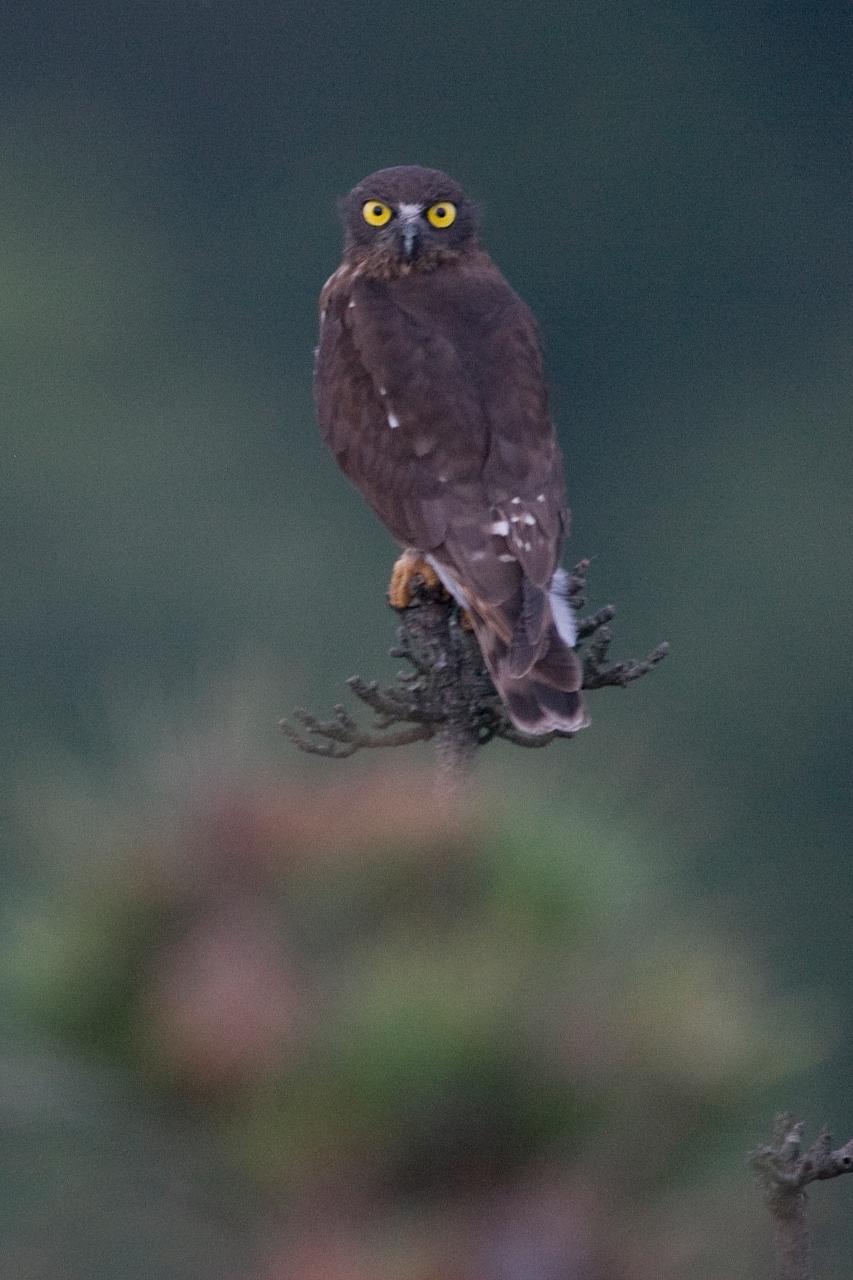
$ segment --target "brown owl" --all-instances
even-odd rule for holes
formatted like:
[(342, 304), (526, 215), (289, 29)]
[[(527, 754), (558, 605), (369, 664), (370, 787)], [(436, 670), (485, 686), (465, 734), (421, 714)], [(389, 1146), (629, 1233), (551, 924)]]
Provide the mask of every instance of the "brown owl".
[(574, 733), (588, 723), (582, 700), (574, 615), (567, 597), (567, 573), (558, 565), (568, 524), (561, 456), (550, 417), (537, 324), (479, 243), (477, 211), (458, 184), (442, 172), (415, 166), (384, 168), (363, 181), (341, 202), (346, 240), (341, 264), (322, 290), (314, 390), (321, 430), (339, 464), (405, 550), (395, 566), (390, 592), (392, 605), (404, 608), (410, 601), (409, 582), (415, 572), (440, 582), (468, 614), (490, 674), (514, 724), (526, 734)]

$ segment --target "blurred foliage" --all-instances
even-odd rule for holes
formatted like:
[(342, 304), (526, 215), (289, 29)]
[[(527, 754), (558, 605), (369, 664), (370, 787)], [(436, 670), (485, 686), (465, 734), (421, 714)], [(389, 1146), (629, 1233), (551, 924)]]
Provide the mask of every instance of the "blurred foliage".
[[(89, 1064), (95, 1081), (83, 1106), (89, 1125), (113, 1125), (134, 1209), (117, 1223), (114, 1198), (96, 1181), (75, 1205), (93, 1242), (61, 1275), (126, 1274), (109, 1251), (145, 1237), (181, 1161), (192, 1184), (215, 1181), (204, 1195), (225, 1216), (236, 1185), (243, 1218), (219, 1263), (206, 1259), (205, 1222), (174, 1225), (194, 1240), (186, 1259), (158, 1262), (158, 1274), (293, 1277), (334, 1274), (341, 1247), (347, 1276), (521, 1276), (505, 1260), (518, 1254), (536, 1274), (677, 1277), (664, 1242), (678, 1237), (693, 1275), (714, 1275), (754, 1254), (761, 1236), (743, 1212), (742, 1186), (715, 1173), (708, 1151), (737, 1153), (749, 1107), (825, 1049), (800, 1002), (774, 996), (743, 940), (705, 921), (655, 875), (650, 856), (599, 819), (597, 832), (562, 829), (535, 803), (524, 816), (494, 796), (437, 805), (423, 768), (347, 769), (323, 781), (285, 782), (234, 747), (225, 700), (206, 729), (162, 731), (162, 754), (130, 754), (103, 794), (103, 779), (60, 765), (17, 796), (24, 837), (70, 855), (16, 906), (3, 956), (4, 1004), (15, 1013), (17, 1033), (49, 1037), (29, 1116), (0, 1096), (0, 1119), (20, 1144), (56, 1114), (73, 1135), (80, 1122), (63, 1086), (72, 1059)], [(33, 1251), (45, 1187), (26, 1190), (27, 1209), (9, 1223), (8, 1265), (20, 1270)], [(153, 1132), (174, 1124), (181, 1141), (165, 1143), (156, 1177), (137, 1166), (138, 1112), (148, 1113)], [(69, 1178), (79, 1178), (88, 1160), (85, 1132), (52, 1153)], [(697, 1184), (706, 1194), (704, 1239), (691, 1220)], [(110, 1098), (122, 1081), (127, 1114)], [(650, 1213), (658, 1216), (654, 1243), (645, 1237)]]
[[(849, 6), (538, 3), (517, 9), (464, 0), (430, 5), (193, 0), (130, 7), (37, 0), (0, 16), (0, 210), (3, 607), (0, 616), (4, 1039), (0, 1115), (9, 1143), (0, 1198), (0, 1271), (19, 1277), (244, 1276), (306, 1280), (707, 1276), (761, 1270), (758, 1209), (736, 1171), (778, 1106), (853, 1133), (847, 1013), (853, 961), (838, 939), (848, 895), (850, 684), (851, 264), (849, 157), (853, 20)], [(436, 815), (420, 778), (308, 767), (277, 738), (276, 719), (296, 702), (326, 707), (351, 671), (388, 675), (389, 619), (381, 603), (392, 547), (318, 441), (309, 397), (316, 294), (338, 258), (334, 198), (374, 168), (401, 161), (447, 167), (483, 205), (486, 244), (540, 318), (575, 518), (569, 560), (593, 556), (595, 585), (620, 605), (619, 645), (639, 653), (665, 635), (674, 654), (654, 683), (595, 698), (592, 729), (564, 750), (484, 754), (479, 812)], [(826, 1277), (844, 1276), (852, 1239), (841, 1186), (823, 1198)]]

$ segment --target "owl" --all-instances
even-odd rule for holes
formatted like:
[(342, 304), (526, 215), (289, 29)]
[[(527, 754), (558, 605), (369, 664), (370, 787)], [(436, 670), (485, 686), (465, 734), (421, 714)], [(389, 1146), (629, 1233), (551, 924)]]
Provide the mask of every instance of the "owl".
[(480, 244), (478, 212), (461, 187), (443, 172), (413, 165), (380, 170), (360, 182), (341, 203), (345, 237), (342, 261), (320, 293), (320, 330), (315, 369), (315, 396), (320, 429), (338, 463), (403, 549), (392, 574), (389, 599), (397, 609), (409, 605), (414, 574), (443, 585), (468, 616), (493, 682), (513, 724), (525, 734), (574, 733), (589, 723), (581, 695), (582, 670), (575, 648), (576, 626), (560, 557), (569, 522), (562, 459), (550, 415), (536, 320)]

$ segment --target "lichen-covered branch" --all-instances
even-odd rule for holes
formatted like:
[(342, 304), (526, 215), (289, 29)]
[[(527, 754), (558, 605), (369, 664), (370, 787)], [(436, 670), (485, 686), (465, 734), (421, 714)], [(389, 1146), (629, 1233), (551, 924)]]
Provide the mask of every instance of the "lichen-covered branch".
[[(540, 748), (567, 734), (555, 733), (533, 737), (522, 734), (510, 723), (486, 670), (475, 638), (458, 609), (441, 588), (432, 588), (416, 579), (413, 602), (397, 612), (400, 619), (396, 645), (390, 653), (407, 664), (393, 684), (383, 686), (354, 675), (347, 682), (352, 693), (372, 710), (375, 719), (370, 729), (361, 728), (341, 704), (335, 706), (332, 719), (323, 720), (301, 709), (294, 713), (295, 724), (282, 720), (282, 731), (300, 750), (339, 760), (363, 749), (403, 746), (416, 741), (435, 739), (440, 769), (447, 780), (466, 772), (477, 749), (498, 738), (528, 748)], [(612, 635), (609, 625), (616, 611), (608, 606), (578, 622), (578, 648), (583, 658), (583, 689), (593, 690), (609, 686), (624, 687), (651, 671), (668, 652), (663, 643), (644, 659), (610, 663), (608, 658)], [(569, 595), (575, 611), (584, 608), (588, 560), (577, 564), (570, 578)]]
[(833, 1150), (830, 1132), (823, 1127), (810, 1148), (803, 1154), (801, 1149), (804, 1125), (787, 1112), (777, 1116), (772, 1141), (751, 1153), (750, 1162), (761, 1181), (773, 1220), (776, 1280), (813, 1280), (810, 1234), (807, 1220), (805, 1187), (814, 1181), (830, 1179), (853, 1171), (853, 1139)]

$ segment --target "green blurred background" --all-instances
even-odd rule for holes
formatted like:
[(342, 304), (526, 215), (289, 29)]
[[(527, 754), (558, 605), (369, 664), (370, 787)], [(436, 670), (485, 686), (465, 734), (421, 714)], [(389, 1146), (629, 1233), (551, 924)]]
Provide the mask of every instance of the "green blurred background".
[[(610, 1280), (768, 1274), (766, 1231), (742, 1158), (782, 1105), (852, 1133), (849, 910), (851, 602), (851, 8), (841, 4), (369, 3), (35, 3), (5, 13), (1, 30), (2, 660), (3, 1023), (0, 1254), (4, 1276), (286, 1280)], [(479, 761), (480, 796), (465, 810), (436, 815), (428, 796), (429, 753), (338, 765), (299, 758), (275, 727), (294, 703), (328, 707), (348, 674), (389, 675), (392, 622), (382, 599), (393, 546), (325, 452), (313, 421), (310, 386), (316, 295), (340, 254), (335, 199), (371, 170), (400, 162), (447, 168), (483, 206), (485, 242), (541, 321), (575, 521), (568, 561), (591, 555), (593, 603), (618, 603), (617, 645), (627, 656), (668, 638), (674, 653), (651, 680), (592, 697), (593, 727), (576, 742), (535, 754), (495, 745)], [(814, 1194), (822, 1276), (847, 1275), (850, 1188), (838, 1184)]]

